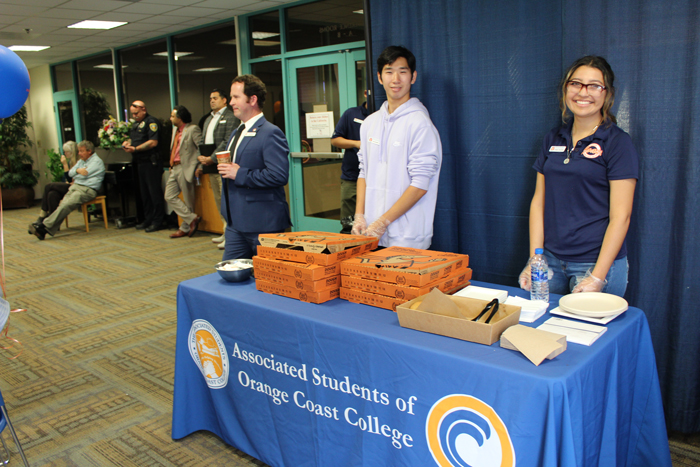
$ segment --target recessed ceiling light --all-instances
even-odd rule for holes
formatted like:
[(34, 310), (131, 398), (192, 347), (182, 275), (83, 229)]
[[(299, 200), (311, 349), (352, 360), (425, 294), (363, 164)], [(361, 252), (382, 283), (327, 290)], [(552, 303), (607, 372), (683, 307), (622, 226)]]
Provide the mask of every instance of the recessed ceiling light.
[(106, 30), (115, 28), (129, 23), (125, 22), (103, 21), (89, 20), (85, 20), (80, 22), (67, 26), (68, 28), (83, 29), (99, 29)]
[(364, 12), (361, 8), (360, 10), (357, 10), (353, 11), (353, 13), (358, 14), (364, 14)]
[(279, 33), (265, 32), (252, 32), (252, 38), (255, 39), (264, 39), (277, 36), (281, 35)]
[[(95, 65), (94, 68), (104, 69), (108, 69), (113, 70), (114, 68), (115, 67), (111, 64), (102, 64), (100, 65)], [(126, 65), (122, 65), (122, 69), (123, 68), (129, 67)]]
[(195, 72), (211, 72), (221, 70), (224, 68), (222, 67), (211, 67), (207, 68), (203, 68), (192, 70)]
[(17, 45), (8, 47), (10, 50), (14, 51), (18, 51), (35, 52), (43, 50), (50, 48), (50, 46), (38, 46), (20, 45)]

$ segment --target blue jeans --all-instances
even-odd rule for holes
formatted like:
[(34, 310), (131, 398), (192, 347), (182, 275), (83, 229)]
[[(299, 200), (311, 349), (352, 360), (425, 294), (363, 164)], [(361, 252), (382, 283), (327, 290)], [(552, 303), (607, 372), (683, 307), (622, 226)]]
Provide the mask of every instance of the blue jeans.
[[(550, 293), (563, 295), (571, 292), (579, 281), (584, 277), (587, 270), (594, 268), (595, 263), (577, 263), (559, 260), (549, 251), (545, 249), (544, 254), (548, 263), (549, 270), (553, 272), (553, 276), (549, 281), (549, 289)], [(606, 277), (607, 283), (601, 291), (622, 297), (626, 291), (628, 276), (629, 265), (626, 256), (620, 259), (615, 260), (610, 268)]]

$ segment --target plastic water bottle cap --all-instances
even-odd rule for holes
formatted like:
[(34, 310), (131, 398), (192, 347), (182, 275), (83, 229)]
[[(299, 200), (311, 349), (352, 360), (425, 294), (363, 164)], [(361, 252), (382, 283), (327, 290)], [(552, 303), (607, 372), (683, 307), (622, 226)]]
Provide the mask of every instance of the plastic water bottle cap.
[(535, 253), (536, 254), (543, 254), (543, 248), (536, 248)]

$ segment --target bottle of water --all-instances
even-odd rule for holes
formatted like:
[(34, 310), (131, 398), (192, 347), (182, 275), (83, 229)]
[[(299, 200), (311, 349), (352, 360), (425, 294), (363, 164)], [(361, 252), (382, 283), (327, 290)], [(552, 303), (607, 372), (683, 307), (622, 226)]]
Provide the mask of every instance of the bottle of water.
[(537, 248), (535, 251), (535, 255), (532, 257), (530, 265), (531, 269), (531, 300), (536, 300), (549, 302), (548, 268), (548, 264), (546, 258), (544, 257), (542, 248)]

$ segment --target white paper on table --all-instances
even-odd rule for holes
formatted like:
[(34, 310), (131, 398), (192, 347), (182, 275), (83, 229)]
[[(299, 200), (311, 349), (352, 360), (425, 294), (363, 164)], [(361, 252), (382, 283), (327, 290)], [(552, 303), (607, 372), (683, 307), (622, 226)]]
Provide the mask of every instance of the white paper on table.
[(589, 346), (607, 331), (607, 327), (588, 324), (554, 317), (549, 319), (536, 328), (538, 329), (565, 335), (568, 342)]
[(574, 319), (591, 322), (599, 325), (603, 325), (607, 324), (611, 321), (625, 312), (626, 310), (616, 314), (609, 316), (599, 318), (582, 316), (582, 315), (575, 314), (565, 311), (559, 307), (557, 307), (550, 311), (551, 315), (552, 314)]
[(506, 299), (505, 304), (517, 306), (521, 306), (520, 322), (532, 323), (544, 315), (549, 305), (549, 302), (529, 300), (521, 297), (510, 296)]
[(505, 290), (501, 290), (470, 285), (452, 295), (454, 296), (458, 296), (490, 301), (497, 297), (500, 303), (504, 303), (508, 297), (508, 292)]

